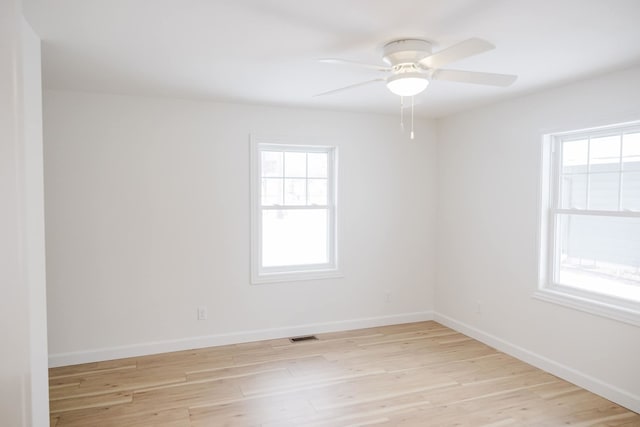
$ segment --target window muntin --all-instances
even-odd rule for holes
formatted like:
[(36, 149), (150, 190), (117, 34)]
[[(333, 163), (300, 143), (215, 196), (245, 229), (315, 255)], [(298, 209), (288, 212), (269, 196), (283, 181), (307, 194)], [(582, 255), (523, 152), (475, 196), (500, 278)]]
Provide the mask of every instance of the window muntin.
[(545, 275), (541, 287), (541, 291), (553, 291), (553, 295), (579, 299), (583, 302), (606, 305), (608, 310), (624, 310), (627, 321), (630, 314), (640, 325), (640, 125), (634, 124), (553, 135), (549, 139), (548, 187), (549, 202), (545, 214), (548, 219), (542, 222), (548, 236), (543, 258), (546, 264), (541, 270)]
[(269, 142), (254, 138), (251, 143), (254, 159), (252, 166), (253, 205), (252, 238), (252, 281), (256, 283), (287, 280), (311, 279), (337, 276), (336, 219), (336, 156), (334, 147), (297, 145)]

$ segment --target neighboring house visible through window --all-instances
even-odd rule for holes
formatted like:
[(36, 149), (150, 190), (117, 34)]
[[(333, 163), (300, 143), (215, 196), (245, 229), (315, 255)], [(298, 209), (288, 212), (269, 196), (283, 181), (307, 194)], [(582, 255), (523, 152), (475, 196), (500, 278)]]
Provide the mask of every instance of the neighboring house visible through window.
[(336, 238), (337, 222), (336, 187), (337, 164), (335, 147), (284, 143), (280, 140), (270, 140), (252, 137), (252, 283), (312, 279), (337, 276), (337, 242)]
[(546, 140), (543, 173), (541, 268), (541, 284), (537, 297), (635, 324), (640, 324), (640, 123), (549, 135)]

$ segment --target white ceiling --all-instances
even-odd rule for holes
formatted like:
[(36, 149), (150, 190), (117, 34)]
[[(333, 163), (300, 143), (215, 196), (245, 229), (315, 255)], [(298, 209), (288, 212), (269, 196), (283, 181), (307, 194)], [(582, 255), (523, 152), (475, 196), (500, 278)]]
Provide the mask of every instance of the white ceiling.
[(520, 77), (510, 88), (495, 88), (435, 80), (420, 97), (417, 114), (429, 117), (439, 117), (469, 108), (640, 63), (640, 0), (216, 0), (23, 0), (25, 15), (43, 41), (43, 73), (45, 88), (147, 95), (163, 95), (266, 104), (360, 111), (397, 112), (400, 100), (379, 83), (328, 96), (313, 98), (314, 94), (378, 77), (378, 72), (344, 65), (318, 63), (317, 58), (336, 57), (381, 65), (381, 48), (388, 41), (400, 38), (424, 38), (435, 43), (434, 52), (471, 37), (483, 38), (497, 46), (495, 50), (451, 64), (446, 68), (514, 74)]

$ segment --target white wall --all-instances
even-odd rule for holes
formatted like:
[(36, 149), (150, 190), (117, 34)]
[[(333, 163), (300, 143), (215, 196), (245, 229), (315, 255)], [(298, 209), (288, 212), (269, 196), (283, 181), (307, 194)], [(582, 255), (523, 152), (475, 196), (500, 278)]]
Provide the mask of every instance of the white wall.
[[(49, 91), (45, 93), (45, 165), (50, 363), (55, 365), (151, 352), (309, 332), (424, 319), (431, 316), (434, 278), (435, 156), (434, 126), (428, 121), (418, 123), (413, 143), (399, 132), (399, 117), (227, 104), (170, 99)], [(344, 278), (250, 286), (249, 133), (295, 136), (312, 136), (339, 147), (339, 251)], [(196, 306), (209, 306), (209, 320), (196, 321)], [(391, 302), (385, 302), (385, 292), (391, 292)]]
[(538, 251), (537, 253), (541, 134), (640, 119), (640, 68), (635, 68), (450, 117), (440, 121), (438, 129), (437, 278), (435, 305), (438, 319), (539, 365), (640, 412), (640, 328), (531, 298), (537, 286)]
[(26, 228), (24, 237), (25, 245), (25, 274), (29, 291), (29, 304), (31, 383), (32, 426), (49, 425), (49, 412), (47, 318), (46, 283), (44, 190), (43, 151), (42, 97), (41, 58), (40, 40), (26, 21), (22, 20), (21, 29), (22, 33), (23, 95), (23, 133), (24, 143), (23, 156), (25, 196), (24, 200), (25, 214), (24, 224)]
[(2, 347), (0, 362), (0, 412), (2, 426), (43, 426), (49, 424), (47, 365), (45, 285), (44, 256), (44, 233), (40, 64), (40, 51), (39, 40), (22, 18), (20, 1), (0, 2), (0, 114), (0, 340)]

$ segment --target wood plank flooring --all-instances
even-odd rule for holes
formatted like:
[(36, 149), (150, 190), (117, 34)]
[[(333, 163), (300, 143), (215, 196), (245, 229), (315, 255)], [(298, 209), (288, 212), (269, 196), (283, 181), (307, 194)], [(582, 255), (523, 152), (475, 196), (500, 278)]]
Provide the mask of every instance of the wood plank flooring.
[(640, 416), (611, 402), (434, 322), (416, 323), (317, 335), (319, 340), (294, 343), (282, 339), (125, 359), (50, 369), (51, 427), (85, 426), (271, 426), (478, 426), (493, 427), (516, 426), (640, 426)]

